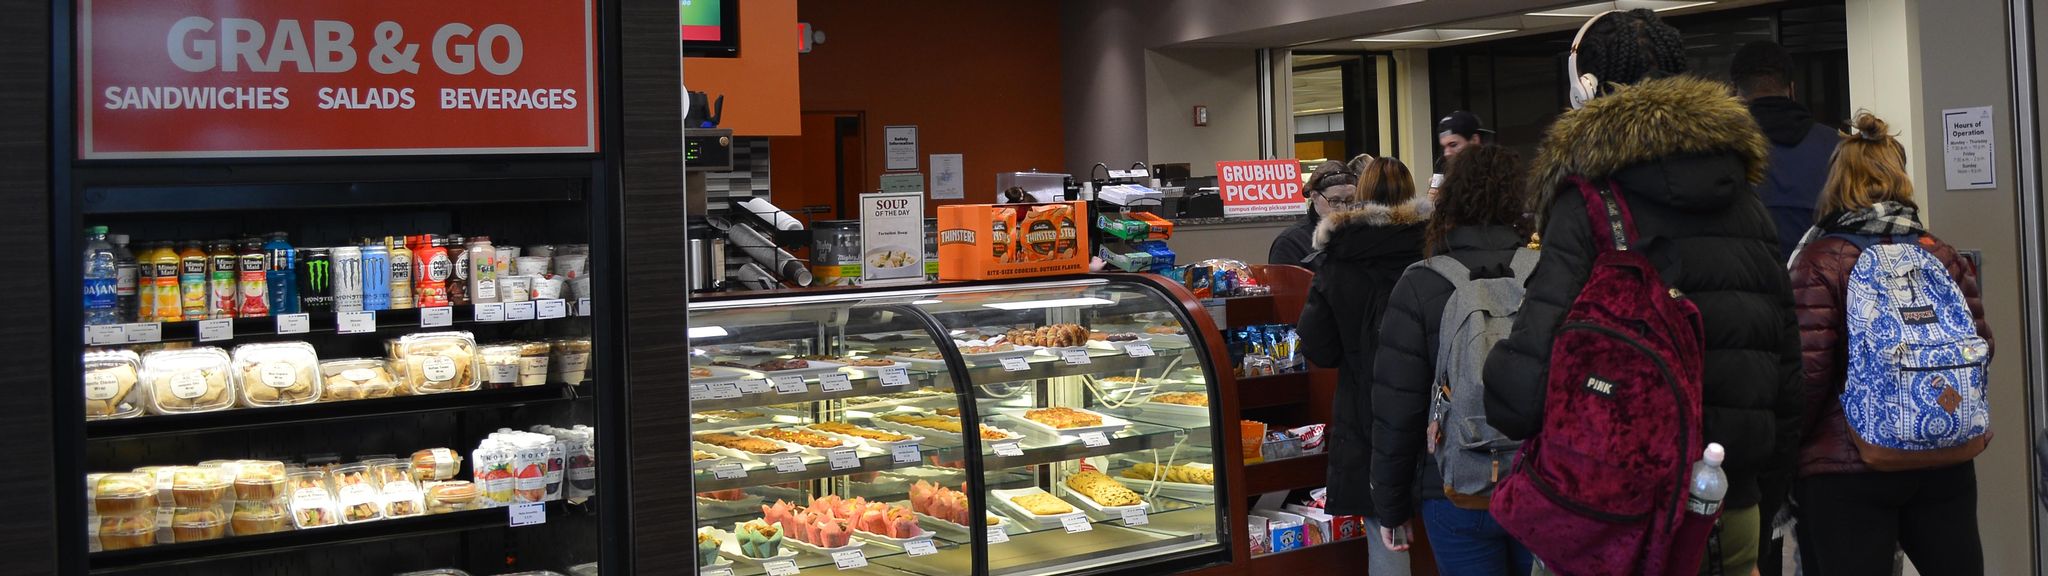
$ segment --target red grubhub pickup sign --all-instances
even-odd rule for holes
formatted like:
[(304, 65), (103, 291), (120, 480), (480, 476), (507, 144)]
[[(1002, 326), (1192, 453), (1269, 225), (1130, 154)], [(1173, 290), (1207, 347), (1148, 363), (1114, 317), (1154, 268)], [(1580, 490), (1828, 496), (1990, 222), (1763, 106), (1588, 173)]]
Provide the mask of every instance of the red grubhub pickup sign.
[(81, 159), (120, 159), (544, 153), (597, 152), (597, 57), (594, 0), (348, 0), (81, 0), (78, 27), (78, 152)]
[(1226, 216), (1247, 216), (1281, 214), (1298, 214), (1306, 212), (1298, 161), (1289, 159), (1282, 160), (1222, 161), (1216, 163), (1219, 187)]

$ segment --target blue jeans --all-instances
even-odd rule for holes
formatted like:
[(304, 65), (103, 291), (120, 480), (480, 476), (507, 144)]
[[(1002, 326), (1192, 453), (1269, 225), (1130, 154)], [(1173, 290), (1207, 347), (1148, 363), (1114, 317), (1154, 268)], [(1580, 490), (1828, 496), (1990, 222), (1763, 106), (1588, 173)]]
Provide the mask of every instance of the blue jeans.
[(1518, 576), (1531, 574), (1533, 557), (1525, 547), (1514, 541), (1487, 511), (1462, 509), (1443, 499), (1424, 499), (1422, 503), (1422, 513), (1426, 530), (1440, 573), (1449, 576)]

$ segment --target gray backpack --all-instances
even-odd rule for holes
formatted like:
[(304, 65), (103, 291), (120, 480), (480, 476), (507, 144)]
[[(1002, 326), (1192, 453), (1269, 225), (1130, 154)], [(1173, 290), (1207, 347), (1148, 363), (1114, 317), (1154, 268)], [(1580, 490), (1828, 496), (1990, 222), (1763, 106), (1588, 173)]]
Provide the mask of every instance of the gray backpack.
[(1510, 470), (1521, 443), (1505, 437), (1486, 422), (1482, 376), (1486, 358), (1497, 342), (1506, 338), (1515, 323), (1524, 298), (1524, 284), (1538, 259), (1538, 252), (1519, 248), (1509, 264), (1514, 276), (1473, 280), (1471, 270), (1449, 255), (1436, 256), (1410, 266), (1433, 271), (1451, 282), (1454, 290), (1445, 305), (1439, 331), (1439, 345), (1435, 363), (1435, 379), (1431, 402), (1429, 447), (1443, 479), (1445, 494), (1460, 508), (1484, 509), (1496, 483)]

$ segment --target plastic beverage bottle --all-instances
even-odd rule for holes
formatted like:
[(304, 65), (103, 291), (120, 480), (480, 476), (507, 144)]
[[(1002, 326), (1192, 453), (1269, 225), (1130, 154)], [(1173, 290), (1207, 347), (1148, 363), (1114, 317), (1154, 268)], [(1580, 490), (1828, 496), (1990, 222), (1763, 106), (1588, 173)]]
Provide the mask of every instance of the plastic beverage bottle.
[(152, 241), (135, 245), (135, 253), (138, 265), (136, 308), (136, 313), (129, 321), (140, 322), (153, 321), (155, 314), (155, 271), (152, 261), (157, 244)]
[(197, 320), (206, 318), (209, 286), (209, 256), (198, 241), (186, 241), (179, 248), (179, 287), (182, 315), (187, 320)]
[(117, 315), (121, 322), (133, 322), (137, 320), (139, 266), (136, 258), (129, 248), (129, 236), (124, 234), (116, 234), (108, 236), (116, 259), (117, 281), (116, 285), (117, 305)]
[(1693, 468), (1687, 501), (1687, 512), (1708, 517), (1718, 512), (1728, 489), (1729, 481), (1721, 466), (1725, 458), (1725, 448), (1717, 443), (1709, 443), (1703, 451), (1703, 457)]
[(237, 250), (239, 299), (237, 313), (238, 317), (264, 317), (269, 315), (268, 255), (263, 249), (262, 240), (252, 237), (241, 239)]
[(160, 242), (147, 257), (147, 263), (154, 268), (152, 283), (154, 290), (154, 316), (141, 321), (175, 322), (184, 320), (180, 284), (180, 256), (171, 242)]
[(265, 236), (266, 240), (262, 247), (266, 256), (266, 279), (268, 299), (267, 304), (272, 314), (285, 314), (298, 313), (300, 303), (295, 276), (297, 252), (289, 242), (287, 232), (273, 232)]
[(469, 294), (472, 302), (479, 304), (500, 302), (499, 296), (495, 249), (488, 236), (476, 236), (470, 240), (466, 252), (471, 268), (469, 276)]
[(85, 321), (86, 325), (111, 325), (120, 323), (117, 290), (118, 280), (117, 259), (112, 245), (107, 239), (107, 227), (96, 226), (88, 229), (88, 237), (84, 257), (83, 295), (84, 299)]
[(447, 298), (452, 305), (468, 305), (472, 303), (469, 288), (469, 280), (471, 267), (467, 250), (467, 239), (459, 234), (449, 234), (443, 240), (441, 245), (445, 247), (451, 266), (451, 275), (446, 279), (445, 286)]
[(390, 265), (389, 281), (390, 309), (409, 309), (415, 306), (413, 267), (414, 256), (412, 250), (407, 247), (402, 236), (395, 238), (387, 235), (383, 241), (387, 248)]
[(449, 258), (448, 250), (442, 245), (442, 239), (430, 234), (411, 237), (414, 268), (412, 277), (418, 308), (450, 306), (447, 284), (453, 273), (453, 264)]
[(239, 265), (233, 242), (226, 239), (217, 239), (210, 242), (208, 247), (209, 269), (207, 319), (223, 319), (234, 318), (239, 307), (238, 269)]

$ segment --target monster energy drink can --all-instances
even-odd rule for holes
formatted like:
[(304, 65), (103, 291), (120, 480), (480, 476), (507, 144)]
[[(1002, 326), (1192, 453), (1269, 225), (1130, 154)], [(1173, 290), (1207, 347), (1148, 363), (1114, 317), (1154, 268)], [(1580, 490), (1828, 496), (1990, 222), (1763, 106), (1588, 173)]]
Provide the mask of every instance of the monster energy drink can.
[(364, 311), (364, 284), (362, 272), (362, 252), (360, 248), (349, 246), (332, 248), (330, 257), (334, 274), (333, 294), (336, 313)]
[(333, 278), (333, 270), (330, 250), (326, 248), (304, 248), (299, 251), (296, 274), (296, 283), (301, 303), (300, 310), (315, 316), (328, 315), (334, 313)]
[(361, 248), (362, 256), (361, 264), (363, 291), (363, 309), (371, 311), (389, 310), (391, 304), (390, 291), (391, 269), (388, 248), (384, 245), (372, 242)]

